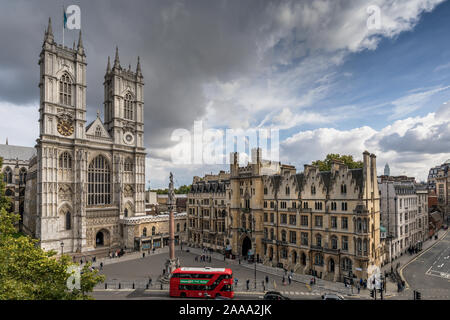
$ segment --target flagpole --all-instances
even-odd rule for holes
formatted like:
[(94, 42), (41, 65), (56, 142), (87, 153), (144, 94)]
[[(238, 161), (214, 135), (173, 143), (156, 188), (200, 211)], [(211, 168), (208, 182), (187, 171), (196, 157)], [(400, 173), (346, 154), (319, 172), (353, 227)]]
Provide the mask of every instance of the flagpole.
[(63, 3), (63, 48), (64, 46), (64, 35), (65, 23), (64, 18), (65, 14), (64, 5)]

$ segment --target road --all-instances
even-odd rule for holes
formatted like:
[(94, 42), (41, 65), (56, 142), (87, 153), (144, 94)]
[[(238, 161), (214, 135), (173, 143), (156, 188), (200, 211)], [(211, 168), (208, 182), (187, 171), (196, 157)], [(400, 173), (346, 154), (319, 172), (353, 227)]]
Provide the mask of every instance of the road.
[[(105, 265), (101, 273), (106, 275), (107, 291), (104, 284), (97, 286), (96, 290), (93, 295), (97, 299), (170, 299), (167, 290), (160, 291), (160, 284), (156, 282), (162, 272), (164, 264), (167, 258), (167, 254), (150, 254), (143, 258), (131, 260)], [(283, 285), (281, 277), (257, 271), (256, 275), (257, 281), (257, 292), (251, 292), (254, 288), (254, 270), (245, 267), (241, 265), (231, 264), (227, 262), (212, 259), (212, 263), (201, 262), (195, 261), (195, 255), (184, 251), (177, 250), (176, 255), (180, 260), (180, 265), (189, 267), (198, 266), (221, 267), (232, 268), (234, 277), (238, 279), (238, 285), (235, 289), (236, 295), (236, 299), (240, 300), (253, 299), (261, 299), (263, 295), (263, 287), (262, 282), (267, 275), (269, 278), (269, 285), (265, 284), (265, 290), (276, 290), (281, 292), (293, 299), (320, 299), (323, 292), (310, 287), (304, 283), (294, 282), (290, 285)], [(151, 276), (153, 285), (146, 291), (145, 287)], [(247, 291), (246, 284), (246, 279), (250, 280), (250, 291)], [(133, 282), (137, 290), (131, 290)], [(121, 290), (118, 290), (118, 283), (121, 283)], [(127, 287), (129, 290), (122, 290)]]
[(418, 290), (421, 294), (422, 299), (450, 299), (450, 233), (447, 232), (445, 237), (435, 245), (407, 265), (403, 270), (403, 275), (410, 288), (409, 292), (412, 298), (413, 290)]

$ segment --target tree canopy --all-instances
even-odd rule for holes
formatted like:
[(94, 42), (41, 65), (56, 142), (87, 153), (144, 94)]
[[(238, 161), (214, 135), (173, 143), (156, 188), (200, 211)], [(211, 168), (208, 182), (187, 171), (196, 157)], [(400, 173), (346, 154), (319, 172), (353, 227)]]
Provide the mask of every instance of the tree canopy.
[(363, 162), (361, 161), (354, 161), (353, 157), (354, 156), (350, 155), (328, 154), (324, 160), (317, 160), (312, 162), (312, 165), (317, 166), (319, 167), (319, 171), (329, 171), (331, 170), (331, 166), (332, 160), (339, 160), (341, 161), (348, 166), (349, 169), (363, 168)]
[[(174, 191), (175, 194), (187, 194), (190, 190), (190, 186), (184, 185), (177, 188), (175, 188)], [(156, 189), (150, 191), (155, 192), (158, 194), (168, 194), (168, 188), (164, 189)]]
[[(0, 300), (66, 300), (93, 299), (89, 295), (97, 283), (104, 281), (105, 277), (98, 274), (98, 270), (92, 270), (88, 263), (80, 271), (79, 286), (76, 285), (75, 277), (77, 272), (70, 274), (67, 270), (79, 266), (72, 263), (70, 257), (65, 255), (57, 259), (55, 251), (45, 251), (39, 247), (37, 240), (25, 235), (17, 235), (17, 231), (14, 225), (19, 221), (20, 215), (7, 212), (8, 200), (4, 194), (3, 178), (0, 173), (0, 296)], [(0, 157), (0, 169), (2, 162)], [(69, 290), (69, 286), (75, 288)]]

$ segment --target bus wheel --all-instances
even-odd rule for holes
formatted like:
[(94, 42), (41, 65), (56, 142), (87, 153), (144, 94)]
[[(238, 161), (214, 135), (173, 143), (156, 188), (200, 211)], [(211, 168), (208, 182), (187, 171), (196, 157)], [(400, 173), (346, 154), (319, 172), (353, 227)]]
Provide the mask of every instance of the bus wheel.
[(183, 291), (180, 295), (181, 298), (186, 298), (186, 293), (184, 292)]

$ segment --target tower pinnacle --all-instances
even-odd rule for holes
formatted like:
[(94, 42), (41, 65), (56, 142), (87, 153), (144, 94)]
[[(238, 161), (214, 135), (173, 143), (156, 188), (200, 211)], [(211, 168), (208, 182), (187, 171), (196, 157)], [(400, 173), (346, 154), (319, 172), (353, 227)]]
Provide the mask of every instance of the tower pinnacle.
[(140, 57), (138, 55), (137, 62), (136, 74), (140, 76), (142, 74), (141, 71), (140, 61)]
[(84, 49), (82, 41), (82, 32), (80, 28), (79, 37), (78, 43), (77, 50), (78, 48), (78, 53), (82, 55), (84, 54)]
[(44, 41), (46, 42), (53, 43), (54, 39), (52, 28), (51, 19), (49, 16), (49, 20), (47, 29), (45, 33)]
[(115, 60), (114, 63), (113, 69), (118, 68), (120, 68), (120, 63), (118, 50), (118, 46), (116, 46)]

